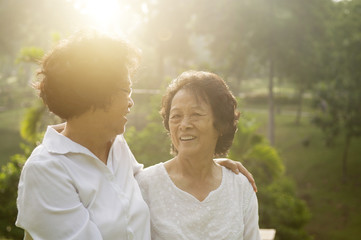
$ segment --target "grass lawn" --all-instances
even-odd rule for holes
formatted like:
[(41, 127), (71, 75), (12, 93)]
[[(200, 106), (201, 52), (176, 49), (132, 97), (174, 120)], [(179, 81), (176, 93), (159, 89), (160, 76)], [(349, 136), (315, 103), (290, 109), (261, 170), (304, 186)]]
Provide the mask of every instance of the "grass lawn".
[[(281, 156), (286, 166), (286, 174), (296, 182), (298, 196), (307, 202), (312, 214), (312, 218), (310, 222), (306, 227), (309, 233), (313, 235), (316, 240), (358, 240), (361, 236), (361, 208), (360, 204), (361, 194), (361, 139), (355, 139), (352, 144), (349, 154), (348, 165), (348, 180), (344, 184), (341, 179), (342, 175), (342, 164), (341, 160), (344, 143), (341, 137), (335, 139), (335, 144), (331, 147), (326, 147), (323, 140), (323, 135), (321, 131), (310, 123), (311, 117), (303, 117), (300, 125), (294, 125), (294, 116), (281, 113), (275, 117), (276, 126), (275, 139), (275, 145)], [(258, 111), (251, 114), (261, 122), (260, 133), (266, 136), (267, 112)], [(304, 144), (308, 142), (307, 146)]]
[(0, 112), (0, 167), (4, 164), (9, 161), (10, 157), (15, 154), (21, 152), (20, 145), (21, 139), (19, 131), (20, 122), (23, 114), (23, 109), (16, 110), (12, 110), (4, 112)]

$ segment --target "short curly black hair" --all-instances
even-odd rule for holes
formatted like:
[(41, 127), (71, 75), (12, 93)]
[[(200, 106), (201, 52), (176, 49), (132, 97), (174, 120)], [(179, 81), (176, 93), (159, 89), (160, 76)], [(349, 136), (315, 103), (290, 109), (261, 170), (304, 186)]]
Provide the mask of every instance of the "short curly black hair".
[[(169, 132), (169, 118), (172, 101), (177, 92), (182, 89), (190, 90), (195, 96), (200, 97), (207, 103), (209, 104), (212, 110), (214, 118), (214, 127), (220, 133), (220, 137), (218, 138), (214, 154), (214, 156), (225, 156), (228, 152), (232, 144), (237, 127), (237, 125), (240, 115), (239, 111), (237, 109), (237, 101), (227, 85), (223, 79), (217, 75), (213, 73), (201, 71), (186, 71), (181, 74), (171, 82), (167, 89), (166, 94), (163, 96), (161, 106), (161, 114), (163, 119), (163, 123), (167, 131)], [(175, 155), (177, 154), (177, 149), (172, 145), (171, 153)]]
[(79, 32), (68, 38), (62, 41), (49, 53), (42, 59), (38, 73), (39, 82), (35, 83), (35, 88), (39, 90), (39, 94), (43, 101), (48, 106), (49, 110), (63, 119), (69, 119), (73, 117), (78, 116), (91, 109), (100, 108), (104, 108), (108, 106), (113, 96), (119, 92), (121, 88), (129, 86), (130, 82), (129, 76), (136, 68), (140, 59), (140, 50), (133, 46), (124, 39), (99, 32), (95, 30), (85, 30)]

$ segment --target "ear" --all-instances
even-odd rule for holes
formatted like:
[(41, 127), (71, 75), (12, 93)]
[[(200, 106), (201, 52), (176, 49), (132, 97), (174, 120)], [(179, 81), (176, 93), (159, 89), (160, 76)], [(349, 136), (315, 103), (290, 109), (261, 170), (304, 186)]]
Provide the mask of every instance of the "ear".
[(226, 131), (227, 127), (225, 124), (215, 124), (215, 128), (217, 129), (219, 136), (220, 137), (222, 137)]

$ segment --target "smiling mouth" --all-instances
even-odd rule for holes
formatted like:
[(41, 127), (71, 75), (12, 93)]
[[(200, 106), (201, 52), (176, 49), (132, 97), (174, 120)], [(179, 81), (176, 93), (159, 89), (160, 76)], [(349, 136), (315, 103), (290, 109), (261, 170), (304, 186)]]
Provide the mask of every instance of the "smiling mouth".
[(190, 141), (196, 138), (197, 137), (191, 136), (184, 136), (180, 137), (180, 140), (183, 141)]

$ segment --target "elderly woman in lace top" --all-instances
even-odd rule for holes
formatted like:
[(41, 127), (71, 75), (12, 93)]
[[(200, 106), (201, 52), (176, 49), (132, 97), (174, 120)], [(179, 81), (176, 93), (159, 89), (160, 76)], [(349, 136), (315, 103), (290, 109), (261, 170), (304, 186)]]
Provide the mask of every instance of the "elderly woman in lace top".
[(172, 144), (172, 151), (175, 157), (167, 162), (155, 165), (138, 174), (137, 179), (141, 188), (142, 194), (150, 209), (151, 221), (151, 235), (153, 240), (184, 239), (216, 239), (259, 240), (258, 213), (257, 197), (250, 183), (245, 176), (234, 174), (229, 170), (216, 164), (213, 157), (225, 155), (231, 146), (236, 131), (239, 114), (236, 100), (223, 80), (215, 74), (207, 72), (188, 71), (181, 74), (169, 86), (166, 94), (163, 98), (161, 112), (165, 128), (168, 130)]

